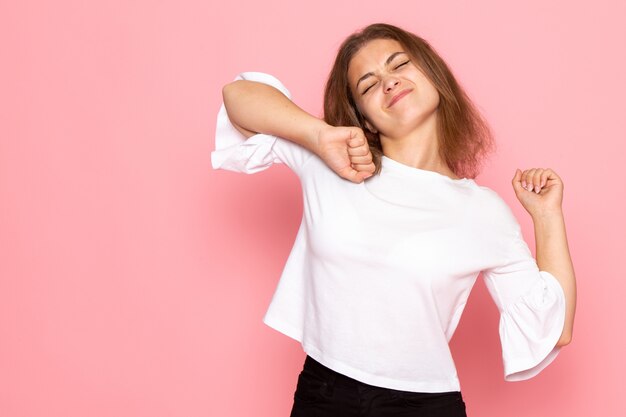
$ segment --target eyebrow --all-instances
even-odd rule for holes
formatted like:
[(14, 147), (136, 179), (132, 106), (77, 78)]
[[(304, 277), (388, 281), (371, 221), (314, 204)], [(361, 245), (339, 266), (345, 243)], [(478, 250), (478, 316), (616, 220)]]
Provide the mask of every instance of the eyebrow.
[[(400, 54), (404, 54), (406, 52), (402, 52), (400, 51), (392, 54), (388, 57), (385, 63), (386, 66), (390, 64), (396, 56)], [(357, 89), (360, 82), (371, 76), (375, 75), (374, 74), (373, 72), (369, 72), (365, 74), (357, 81), (357, 83), (355, 89)]]

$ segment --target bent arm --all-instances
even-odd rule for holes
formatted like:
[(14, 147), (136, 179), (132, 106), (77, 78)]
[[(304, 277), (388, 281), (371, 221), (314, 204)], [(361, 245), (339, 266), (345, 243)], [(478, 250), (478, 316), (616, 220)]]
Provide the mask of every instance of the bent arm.
[(237, 80), (225, 85), (222, 90), (224, 105), (228, 113), (228, 117), (236, 128), (247, 137), (252, 136), (257, 133), (269, 134), (291, 140), (317, 154), (317, 140), (320, 129), (328, 125), (322, 120), (311, 115), (299, 107), (277, 89), (264, 83), (246, 80)]
[(565, 295), (566, 305), (565, 322), (563, 332), (557, 346), (567, 345), (572, 339), (576, 302), (576, 286), (574, 270), (568, 247), (563, 212), (559, 211), (533, 218), (536, 243), (536, 258), (539, 269), (549, 272), (560, 282)]

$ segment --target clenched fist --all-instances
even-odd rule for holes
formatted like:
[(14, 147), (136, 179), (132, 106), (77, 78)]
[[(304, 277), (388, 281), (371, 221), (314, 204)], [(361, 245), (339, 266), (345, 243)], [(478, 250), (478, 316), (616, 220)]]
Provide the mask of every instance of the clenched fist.
[(545, 214), (556, 213), (560, 212), (562, 207), (563, 189), (564, 187), (561, 178), (551, 169), (534, 168), (522, 171), (517, 169), (514, 177), (512, 183), (516, 196), (520, 202), (532, 217), (541, 216)]
[(363, 131), (357, 127), (327, 126), (319, 130), (317, 141), (316, 153), (333, 171), (343, 178), (356, 183), (359, 183), (373, 174), (375, 167), (370, 149)]

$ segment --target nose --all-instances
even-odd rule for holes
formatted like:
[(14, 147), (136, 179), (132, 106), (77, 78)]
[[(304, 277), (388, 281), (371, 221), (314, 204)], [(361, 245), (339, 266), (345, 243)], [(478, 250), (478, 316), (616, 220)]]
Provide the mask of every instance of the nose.
[(384, 88), (385, 86), (385, 92), (387, 93), (391, 91), (399, 84), (399, 80), (395, 77), (391, 76), (391, 77), (386, 78)]

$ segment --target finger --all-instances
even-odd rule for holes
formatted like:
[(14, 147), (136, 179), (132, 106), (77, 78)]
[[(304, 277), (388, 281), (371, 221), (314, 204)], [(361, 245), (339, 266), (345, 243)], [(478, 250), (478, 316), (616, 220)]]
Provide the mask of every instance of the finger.
[(514, 190), (516, 194), (520, 193), (523, 187), (522, 186), (522, 181), (521, 183), (522, 177), (522, 172), (520, 169), (516, 169), (516, 171), (513, 180), (512, 178), (512, 183)]
[(364, 145), (360, 146), (354, 147), (348, 147), (348, 154), (351, 156), (367, 156), (370, 151), (368, 147)]
[(351, 155), (349, 159), (350, 159), (351, 164), (368, 164), (372, 162), (372, 157), (370, 153), (367, 154), (362, 156), (358, 155)]
[(552, 169), (549, 168), (545, 169), (542, 175), (542, 186), (545, 186), (549, 180), (552, 180), (559, 179), (558, 175), (552, 170)]
[(541, 168), (536, 168), (538, 169), (535, 169), (533, 174), (531, 187), (530, 192), (534, 191), (535, 193), (540, 194), (539, 193), (541, 189), (541, 174), (545, 171)]
[(526, 189), (527, 185), (526, 178), (527, 170), (525, 170), (521, 172), (521, 184), (522, 188)]
[(374, 163), (370, 162), (371, 163), (359, 164), (352, 164), (353, 168), (360, 172), (367, 172), (372, 173), (374, 172), (376, 167)]
[(361, 180), (362, 181), (372, 176), (373, 174), (373, 173), (366, 171), (362, 171), (364, 172), (359, 172), (358, 176)]
[(366, 143), (366, 139), (363, 134), (357, 131), (353, 130), (352, 129), (350, 137), (348, 141), (348, 145), (351, 147), (358, 147), (363, 145)]
[(372, 175), (366, 172), (359, 172), (350, 166), (339, 171), (339, 175), (344, 178), (352, 182), (356, 183), (360, 183), (366, 178)]
[(541, 184), (541, 188), (545, 187), (548, 182), (548, 178), (550, 178), (550, 168), (546, 169), (545, 168), (541, 174), (541, 181), (540, 179)]
[(364, 145), (365, 141), (363, 138), (356, 137), (354, 138), (350, 138), (348, 141), (348, 146), (351, 148), (356, 148), (360, 147)]
[(525, 170), (522, 175), (522, 187), (526, 189), (527, 191), (531, 191), (534, 186), (532, 180), (535, 169), (533, 168), (534, 169)]

